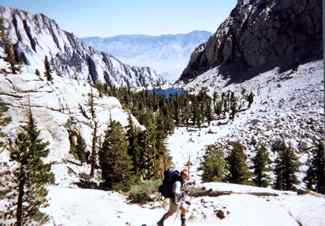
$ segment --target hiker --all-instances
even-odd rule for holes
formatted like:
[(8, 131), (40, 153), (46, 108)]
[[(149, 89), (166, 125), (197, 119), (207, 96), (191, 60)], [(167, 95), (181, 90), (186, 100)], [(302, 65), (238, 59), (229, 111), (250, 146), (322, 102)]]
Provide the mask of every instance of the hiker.
[(169, 198), (169, 209), (157, 223), (157, 226), (164, 226), (164, 221), (175, 213), (179, 207), (181, 214), (181, 226), (186, 226), (186, 220), (185, 216), (186, 212), (185, 203), (185, 195), (183, 191), (183, 186), (188, 179), (189, 179), (188, 172), (185, 168), (181, 172), (168, 170), (165, 172), (165, 176), (163, 184), (159, 189), (163, 196)]

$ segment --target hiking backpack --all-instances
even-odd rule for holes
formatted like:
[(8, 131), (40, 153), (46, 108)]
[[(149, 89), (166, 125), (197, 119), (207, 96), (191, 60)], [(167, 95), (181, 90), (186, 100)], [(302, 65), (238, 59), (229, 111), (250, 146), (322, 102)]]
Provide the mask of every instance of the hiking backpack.
[(159, 191), (163, 197), (168, 198), (172, 198), (174, 194), (173, 193), (173, 186), (176, 181), (180, 180), (180, 172), (176, 170), (169, 169), (164, 172), (164, 177), (163, 182), (161, 186), (159, 186)]

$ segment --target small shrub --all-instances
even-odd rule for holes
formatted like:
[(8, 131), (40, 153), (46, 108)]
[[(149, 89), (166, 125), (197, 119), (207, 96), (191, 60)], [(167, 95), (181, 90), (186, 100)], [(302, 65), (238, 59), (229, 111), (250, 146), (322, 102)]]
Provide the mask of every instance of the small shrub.
[(156, 193), (161, 182), (160, 180), (149, 180), (142, 182), (142, 183), (131, 186), (131, 189), (129, 193), (128, 199), (130, 203), (133, 203), (144, 204), (148, 202), (154, 201), (154, 193)]
[(129, 194), (128, 199), (130, 202), (131, 203), (145, 204), (145, 203), (153, 201), (153, 200), (148, 193), (144, 192), (145, 191), (141, 191), (137, 193), (132, 192)]

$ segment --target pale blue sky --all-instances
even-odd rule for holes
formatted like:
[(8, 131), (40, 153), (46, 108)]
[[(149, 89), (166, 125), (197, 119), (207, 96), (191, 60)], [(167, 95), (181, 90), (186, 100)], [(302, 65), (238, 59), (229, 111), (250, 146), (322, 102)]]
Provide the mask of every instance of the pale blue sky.
[(61, 28), (74, 33), (80, 37), (89, 36), (110, 36), (122, 34), (149, 34), (153, 35), (164, 34), (186, 33), (195, 30), (205, 30), (214, 32), (219, 24), (228, 16), (231, 10), (235, 5), (238, 0), (138, 0), (0, 0), (0, 5), (10, 6), (36, 13), (40, 12), (56, 20)]

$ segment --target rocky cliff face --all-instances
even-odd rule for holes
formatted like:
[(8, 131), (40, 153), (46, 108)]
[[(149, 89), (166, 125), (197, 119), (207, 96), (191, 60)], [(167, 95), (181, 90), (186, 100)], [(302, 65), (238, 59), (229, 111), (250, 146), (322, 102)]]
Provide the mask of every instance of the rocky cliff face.
[(30, 71), (35, 71), (35, 69), (43, 70), (45, 56), (49, 57), (52, 66), (56, 73), (65, 77), (76, 78), (83, 80), (98, 81), (117, 86), (128, 86), (136, 87), (154, 84), (163, 80), (156, 73), (148, 67), (133, 67), (123, 63), (109, 54), (105, 54), (90, 47), (85, 44), (72, 34), (61, 29), (55, 21), (42, 14), (33, 14), (20, 10), (4, 7), (0, 7), (0, 17), (4, 19), (4, 26), (9, 38), (10, 42), (13, 43), (16, 55), (27, 67)]
[(293, 0), (239, 0), (235, 8), (227, 19), (220, 26), (214, 35), (205, 43), (197, 47), (192, 54), (189, 64), (183, 72), (179, 80), (186, 83), (197, 77), (200, 74), (214, 67), (219, 66), (219, 73), (226, 77), (231, 78), (231, 82), (240, 82), (279, 65), (281, 71), (293, 68), (302, 63), (322, 58), (322, 0), (302, 0), (298, 2)]

